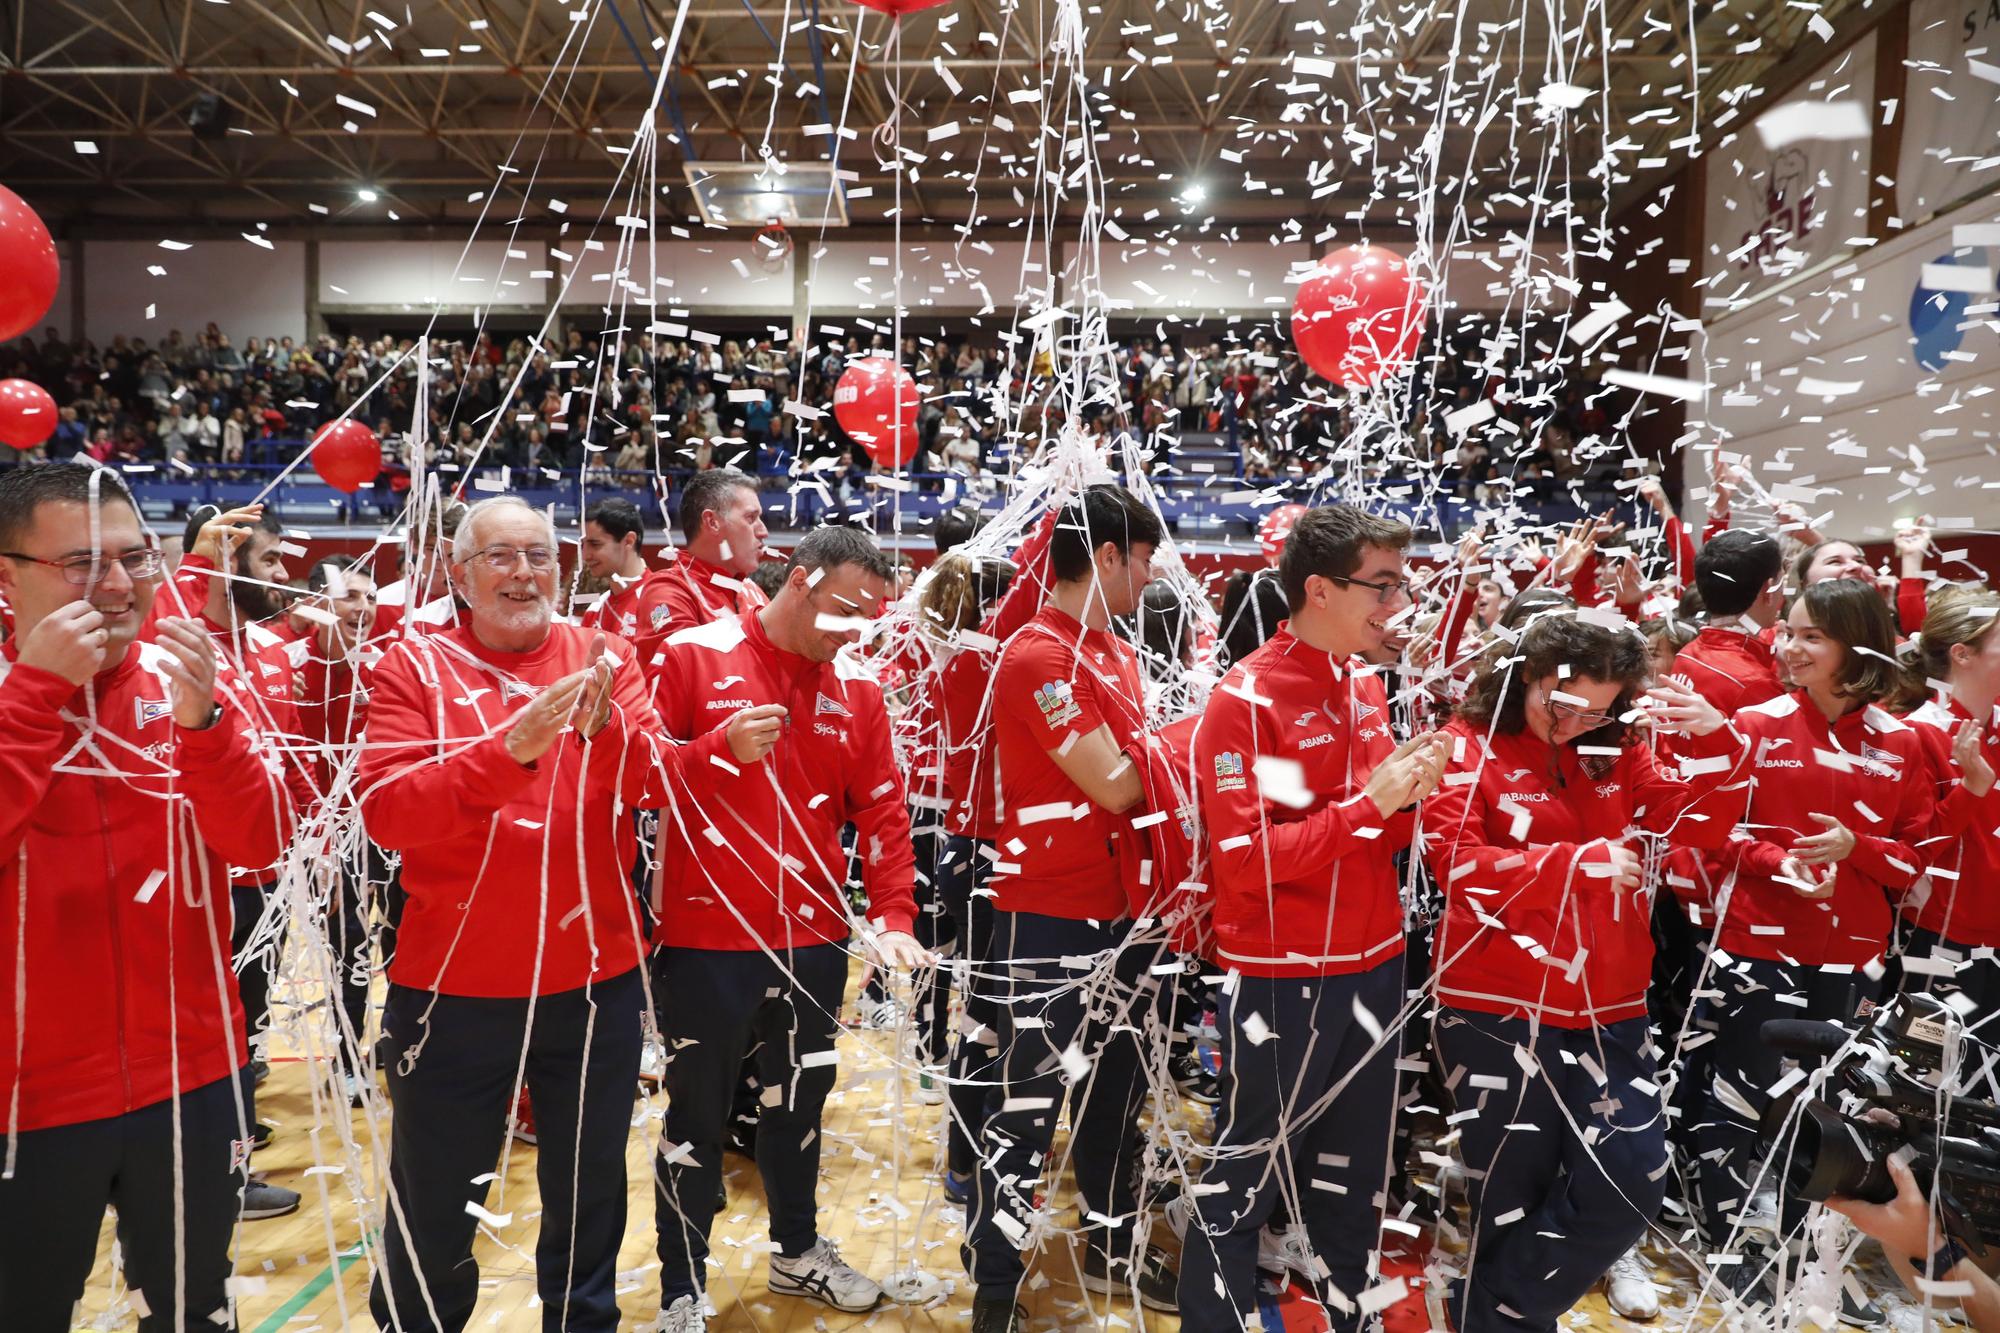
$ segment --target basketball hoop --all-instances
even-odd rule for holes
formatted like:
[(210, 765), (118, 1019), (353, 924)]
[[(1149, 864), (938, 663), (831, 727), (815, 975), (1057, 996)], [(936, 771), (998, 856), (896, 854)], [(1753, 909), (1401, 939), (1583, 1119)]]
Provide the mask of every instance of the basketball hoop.
[(780, 220), (774, 218), (767, 222), (758, 232), (753, 240), (753, 248), (757, 257), (757, 261), (764, 271), (774, 273), (784, 271), (793, 249), (793, 241), (788, 230)]

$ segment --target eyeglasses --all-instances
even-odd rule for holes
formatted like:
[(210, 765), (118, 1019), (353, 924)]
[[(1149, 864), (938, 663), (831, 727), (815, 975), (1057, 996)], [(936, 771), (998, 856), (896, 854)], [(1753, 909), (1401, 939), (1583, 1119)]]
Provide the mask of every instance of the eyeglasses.
[(502, 573), (511, 572), (524, 557), (531, 571), (544, 573), (556, 565), (556, 553), (546, 547), (538, 546), (522, 548), (498, 544), (479, 550), (474, 556), (490, 569)]
[(1375, 582), (1344, 576), (1327, 576), (1330, 581), (1341, 585), (1365, 588), (1376, 591), (1378, 603), (1387, 604), (1399, 596), (1410, 597), (1413, 586), (1412, 581), (1406, 578), (1385, 582)]
[(160, 551), (149, 548), (130, 552), (118, 557), (79, 556), (63, 560), (51, 560), (16, 552), (0, 552), (6, 558), (46, 566), (60, 571), (65, 581), (73, 586), (88, 586), (95, 582), (101, 582), (109, 566), (117, 563), (134, 582), (157, 578), (162, 573), (163, 559)]
[(1549, 707), (1553, 715), (1560, 720), (1569, 720), (1581, 723), (1592, 730), (1605, 726), (1613, 720), (1614, 714), (1607, 712), (1587, 711), (1545, 696)]

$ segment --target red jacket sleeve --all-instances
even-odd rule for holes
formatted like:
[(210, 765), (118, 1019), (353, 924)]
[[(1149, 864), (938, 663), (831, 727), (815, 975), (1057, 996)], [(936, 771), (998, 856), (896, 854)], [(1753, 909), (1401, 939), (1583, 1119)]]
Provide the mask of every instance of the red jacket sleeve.
[(393, 851), (448, 840), (478, 828), (536, 777), (537, 765), (519, 765), (506, 750), (504, 731), (440, 744), (437, 713), (444, 705), (437, 692), (418, 679), (416, 648), (406, 642), (391, 650), (376, 667), (357, 778), (363, 822), (372, 841)]
[(0, 788), (8, 794), (0, 803), (0, 862), (12, 862), (24, 839), (31, 816), (47, 794), (55, 764), (63, 752), (66, 730), (58, 712), (77, 692), (77, 688), (61, 676), (15, 662), (0, 683)]
[[(269, 866), (279, 858), (295, 827), (301, 807), (291, 806), (271, 791), (271, 775), (250, 744), (250, 727), (234, 700), (218, 693), (221, 712), (215, 724), (199, 731), (174, 726), (180, 743), (178, 753), (179, 787), (193, 806), (196, 824), (204, 842), (236, 866)], [(296, 768), (287, 757), (286, 769)]]
[(1928, 579), (1914, 577), (1901, 577), (1897, 582), (1896, 604), (1900, 628), (1905, 635), (1920, 633), (1927, 612)]
[(1752, 788), (1744, 777), (1749, 745), (1733, 725), (1727, 723), (1707, 737), (1675, 736), (1675, 754), (1689, 775), (1684, 778), (1661, 770), (1651, 750), (1640, 744), (1628, 751), (1637, 823), (1651, 832), (1671, 836), (1674, 844), (1709, 851), (1723, 850), (1733, 831), (1745, 818)]
[(1298, 880), (1328, 869), (1345, 856), (1358, 852), (1387, 855), (1409, 843), (1409, 819), (1403, 818), (1400, 841), (1365, 791), (1333, 802), (1301, 817), (1280, 820), (1266, 809), (1253, 771), (1241, 787), (1216, 779), (1216, 755), (1228, 750), (1251, 762), (1263, 749), (1258, 737), (1256, 707), (1225, 688), (1215, 690), (1197, 728), (1193, 744), (1204, 835), (1211, 864), (1232, 879)]
[(1468, 571), (1463, 574), (1446, 614), (1443, 634), (1440, 647), (1440, 660), (1447, 668), (1458, 660), (1458, 653), (1465, 629), (1471, 618), (1477, 599), (1477, 581)]
[(845, 793), (849, 818), (855, 825), (869, 899), (869, 916), (890, 931), (911, 932), (915, 920), (914, 885), (915, 864), (911, 831), (903, 784), (892, 754), (888, 719), (878, 691), (867, 690), (866, 721), (861, 730), (861, 743)]
[(1673, 576), (1678, 587), (1685, 588), (1692, 584), (1697, 553), (1694, 542), (1686, 526), (1678, 515), (1669, 514), (1664, 523), (1664, 537), (1670, 557)]
[(1060, 510), (1050, 510), (1023, 542), (1015, 557), (1017, 572), (1000, 604), (981, 627), (981, 632), (1003, 643), (1031, 619), (1043, 603), (1051, 581), (1049, 574), (1049, 551)]

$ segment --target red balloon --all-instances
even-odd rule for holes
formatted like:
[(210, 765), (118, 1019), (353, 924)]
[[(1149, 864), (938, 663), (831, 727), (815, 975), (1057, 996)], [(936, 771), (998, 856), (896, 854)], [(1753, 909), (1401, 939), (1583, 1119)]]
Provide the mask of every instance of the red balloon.
[(856, 0), (863, 6), (894, 16), (900, 16), (947, 3), (947, 0)]
[(11, 339), (34, 327), (49, 310), (59, 285), (59, 264), (53, 240), (41, 219), (27, 203), (6, 187), (0, 185), (0, 341)]
[(914, 379), (888, 356), (871, 356), (849, 363), (836, 383), (833, 398), (835, 418), (843, 430), (863, 446), (877, 462), (889, 467), (903, 467), (917, 454), (919, 393)]
[(345, 493), (352, 493), (375, 480), (382, 470), (382, 449), (379, 441), (372, 431), (356, 420), (346, 419), (325, 425), (314, 437), (311, 455), (315, 471), (329, 485)]
[(1274, 565), (1278, 562), (1291, 529), (1307, 511), (1307, 506), (1296, 503), (1287, 503), (1268, 512), (1260, 522), (1258, 532), (1260, 545), (1267, 559)]
[(0, 442), (21, 450), (31, 449), (47, 440), (53, 433), (58, 421), (57, 407), (52, 397), (40, 386), (26, 380), (9, 379), (0, 382)]
[(1303, 359), (1318, 374), (1352, 388), (1367, 387), (1400, 368), (1413, 355), (1423, 327), (1426, 293), (1399, 255), (1378, 247), (1357, 244), (1324, 259), (1298, 289), (1292, 319), (1293, 337)]

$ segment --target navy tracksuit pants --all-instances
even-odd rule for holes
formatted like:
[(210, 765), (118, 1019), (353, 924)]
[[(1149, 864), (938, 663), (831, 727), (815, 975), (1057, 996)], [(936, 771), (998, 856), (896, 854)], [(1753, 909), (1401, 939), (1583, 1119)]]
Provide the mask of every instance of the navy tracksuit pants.
[[(249, 1152), (250, 1076), (247, 1070), (120, 1116), (19, 1133), (14, 1176), (0, 1180), (0, 1328), (10, 1333), (66, 1333), (95, 1261), (98, 1237), (107, 1205), (117, 1208), (117, 1230), (127, 1285), (142, 1296), (151, 1313), (139, 1319), (139, 1333), (180, 1333), (184, 1329), (233, 1329), (234, 1319), (212, 1324), (210, 1315), (229, 1308), (224, 1285), (234, 1269), (230, 1252)], [(177, 1100), (181, 1140), (180, 1181), (177, 1187), (174, 1145)]]
[(526, 1084), (535, 1109), (538, 1136), (537, 1175), (542, 1207), (535, 1253), (543, 1327), (550, 1333), (616, 1333), (616, 1260), (627, 1217), (625, 1152), (639, 1063), (644, 995), (638, 968), (586, 988), (540, 996), (529, 1019), (529, 999), (449, 996), (391, 984), (383, 1017), (385, 1062), (392, 1105), (391, 1197), (385, 1221), (381, 1262), (371, 1292), (371, 1311), (380, 1328), (405, 1333), (457, 1333), (466, 1326), (480, 1291), (472, 1247), (478, 1224), (465, 1205), (486, 1206), (489, 1184), (472, 1182), (494, 1171), (503, 1147), (524, 1043)]
[[(984, 968), (1002, 989), (996, 997), (1001, 1073), (999, 1086), (989, 1089), (976, 1190), (962, 1258), (981, 1296), (1012, 1298), (1025, 1271), (1021, 1248), (1066, 1092), (1071, 1099), (1069, 1152), (1084, 1210), (1119, 1220), (1113, 1228), (1092, 1223), (1092, 1242), (1114, 1257), (1131, 1257), (1137, 1241), (1136, 1165), (1141, 1143), (1137, 1120), (1145, 1087), (1141, 1052), (1164, 991), (1149, 967), (1167, 955), (1162, 946), (1126, 947), (1127, 923), (1108, 924), (1023, 913), (996, 912)], [(1091, 1064), (1080, 1084), (1066, 1076), (1061, 1057), (1073, 1047)], [(1063, 959), (1109, 954), (1114, 963), (1088, 971), (1065, 965)]]
[[(1189, 1329), (1228, 1330), (1248, 1328), (1255, 1305), (1259, 1233), (1283, 1200), (1296, 1208), (1332, 1285), (1349, 1302), (1373, 1283), (1369, 1272), (1380, 1234), (1380, 1197), (1388, 1177), (1401, 1039), (1393, 1024), (1403, 999), (1403, 959), (1398, 957), (1359, 974), (1281, 979), (1240, 976), (1220, 1000), (1217, 1020), (1223, 1067), (1212, 1162), (1203, 1173), (1180, 1264), (1179, 1304), (1183, 1325)], [(1358, 1327), (1358, 1317), (1338, 1313), (1337, 1304), (1327, 1306), (1332, 1328), (1343, 1333)], [(1378, 1042), (1355, 1016), (1359, 1003), (1387, 1030)], [(1255, 1041), (1243, 1028), (1253, 1015), (1262, 1022), (1251, 1027), (1270, 1036)]]
[(761, 950), (660, 949), (654, 957), (654, 992), (668, 1054), (666, 1085), (669, 1098), (662, 1153), (656, 1155), (656, 1215), (663, 1306), (704, 1289), (708, 1242), (721, 1176), (722, 1145), (744, 1056), (758, 1042), (758, 1078), (764, 1093), (755, 1152), (771, 1215), (771, 1237), (784, 1257), (798, 1257), (815, 1245), (821, 1114), (838, 1069), (826, 1056), (834, 1050), (849, 958), (842, 945), (819, 944), (770, 955)]
[[(1525, 1020), (1446, 1007), (1435, 1025), (1436, 1048), (1459, 1112), (1477, 1108), (1479, 1115), (1458, 1122), (1475, 1227), (1465, 1278), (1451, 1292), (1452, 1317), (1458, 1333), (1554, 1333), (1562, 1318), (1646, 1230), (1663, 1200), (1667, 1167), (1664, 1116), (1659, 1096), (1639, 1091), (1633, 1080), (1651, 1084), (1656, 1074), (1644, 1016), (1593, 1028), (1533, 1027)], [(1525, 1072), (1516, 1052), (1531, 1052), (1534, 1071)]]

